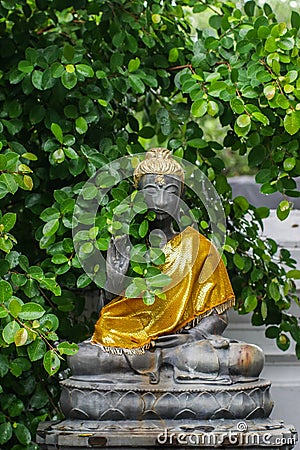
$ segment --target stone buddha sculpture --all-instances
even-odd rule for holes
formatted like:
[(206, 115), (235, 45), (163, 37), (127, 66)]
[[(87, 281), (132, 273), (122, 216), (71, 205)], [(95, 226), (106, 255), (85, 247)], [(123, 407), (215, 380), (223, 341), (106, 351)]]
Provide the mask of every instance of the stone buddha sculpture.
[[(212, 447), (233, 448), (242, 446), (246, 449), (266, 448), (265, 436), (281, 437), (282, 442), (296, 442), (295, 428), (269, 418), (273, 405), (270, 393), (270, 381), (258, 378), (264, 363), (263, 353), (257, 346), (225, 339), (222, 334), (227, 325), (227, 311), (234, 303), (234, 296), (225, 266), (211, 242), (190, 226), (176, 233), (172, 225), (172, 218), (178, 219), (184, 178), (183, 170), (168, 150), (159, 148), (148, 151), (145, 158), (137, 167), (134, 174), (137, 188), (142, 191), (149, 209), (155, 212), (156, 217), (149, 234), (149, 243), (153, 233), (163, 238), (161, 244), (166, 259), (158, 268), (172, 280), (165, 288), (165, 297), (158, 295), (153, 303), (145, 304), (142, 297), (127, 299), (123, 284), (129, 265), (129, 241), (125, 235), (111, 241), (106, 260), (106, 304), (102, 309), (92, 338), (80, 344), (78, 353), (68, 358), (72, 376), (61, 381), (62, 390), (60, 404), (66, 419), (60, 422), (42, 424), (38, 431), (38, 442), (46, 449), (127, 448), (159, 448), (167, 443), (166, 448)], [(196, 440), (180, 440), (185, 436), (195, 436)], [(294, 447), (284, 444), (285, 449)], [(277, 443), (272, 448), (280, 449)]]
[[(161, 271), (169, 276), (173, 281), (170, 288), (166, 288), (164, 299), (157, 297), (152, 305), (145, 305), (142, 298), (127, 298), (122, 290), (122, 283), (129, 266), (129, 243), (127, 235), (112, 239), (107, 254), (107, 261), (105, 295), (106, 302), (100, 313), (92, 338), (79, 345), (79, 352), (70, 358), (70, 365), (74, 374), (97, 376), (98, 380), (110, 378), (116, 380), (142, 379), (154, 384), (159, 383), (161, 372), (167, 373), (174, 383), (200, 383), (229, 384), (257, 379), (263, 367), (265, 357), (258, 346), (231, 341), (221, 336), (227, 325), (227, 310), (235, 304), (234, 295), (225, 266), (216, 249), (211, 242), (191, 226), (178, 233), (173, 228), (173, 218), (179, 216), (179, 200), (183, 193), (184, 181), (184, 171), (168, 149), (156, 148), (147, 152), (145, 159), (134, 170), (134, 179), (137, 189), (142, 190), (147, 207), (155, 213), (156, 218), (151, 224), (151, 231), (162, 236), (162, 249), (165, 254), (165, 262), (160, 267)], [(117, 297), (114, 292), (122, 292)]]

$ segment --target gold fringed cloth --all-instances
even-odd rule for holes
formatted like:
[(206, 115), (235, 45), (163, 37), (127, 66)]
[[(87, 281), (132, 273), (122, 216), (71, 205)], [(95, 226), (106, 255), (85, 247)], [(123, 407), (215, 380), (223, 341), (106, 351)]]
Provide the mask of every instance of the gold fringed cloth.
[(91, 343), (98, 345), (105, 351), (116, 354), (125, 353), (134, 354), (143, 353), (157, 337), (168, 334), (177, 332), (190, 322), (194, 324), (211, 313), (215, 309), (219, 314), (234, 305), (234, 295), (226, 269), (217, 251), (211, 242), (192, 227), (188, 227), (169, 241), (163, 249), (166, 256), (165, 263), (160, 267), (162, 272), (170, 276), (172, 280), (166, 291), (166, 299), (156, 298), (155, 303), (149, 306), (145, 305), (142, 298), (127, 298), (123, 296), (118, 296), (102, 309), (100, 316), (96, 324)]

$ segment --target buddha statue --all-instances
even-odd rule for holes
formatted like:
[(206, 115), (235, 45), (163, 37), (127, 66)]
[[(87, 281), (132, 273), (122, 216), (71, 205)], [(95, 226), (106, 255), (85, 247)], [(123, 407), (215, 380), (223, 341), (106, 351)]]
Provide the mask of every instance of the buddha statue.
[(167, 372), (174, 383), (229, 384), (252, 381), (258, 378), (264, 363), (264, 356), (260, 348), (254, 345), (229, 340), (222, 335), (228, 323), (227, 310), (235, 304), (235, 298), (225, 266), (218, 252), (212, 243), (190, 225), (181, 232), (175, 232), (173, 225), (174, 218), (178, 218), (180, 209), (179, 200), (183, 193), (184, 183), (184, 171), (168, 149), (156, 148), (147, 152), (144, 160), (137, 165), (134, 172), (134, 181), (137, 189), (142, 190), (148, 209), (155, 212), (155, 219), (151, 224), (150, 233), (156, 233), (162, 237), (162, 249), (165, 254), (165, 262), (159, 268), (172, 279), (171, 286), (165, 289), (165, 299), (157, 297), (152, 305), (145, 305), (142, 298), (127, 298), (122, 290), (123, 279), (128, 270), (130, 258), (128, 236), (112, 238), (107, 254), (105, 301), (91, 339), (80, 344), (78, 353), (68, 360), (74, 375), (97, 376), (97, 380), (125, 380), (142, 379), (154, 384), (159, 383), (161, 371)]
[[(127, 299), (125, 287), (131, 252), (128, 237), (111, 238), (106, 260), (105, 304), (102, 309), (92, 337), (79, 345), (79, 352), (67, 359), (73, 375), (60, 381), (62, 390), (60, 404), (66, 420), (59, 422), (47, 422), (38, 428), (37, 442), (47, 449), (59, 448), (72, 449), (99, 447), (112, 448), (157, 448), (168, 441), (169, 436), (174, 438), (167, 447), (187, 448), (198, 441), (178, 441), (184, 433), (207, 438), (205, 448), (211, 448), (211, 442), (218, 442), (218, 446), (232, 448), (241, 445), (250, 450), (254, 448), (251, 441), (246, 439), (252, 436), (261, 437), (256, 448), (265, 447), (264, 437), (274, 430), (273, 438), (296, 439), (295, 429), (269, 417), (273, 404), (270, 394), (271, 382), (258, 378), (264, 363), (263, 353), (258, 346), (230, 340), (222, 336), (227, 324), (227, 311), (235, 302), (234, 295), (226, 269), (215, 246), (192, 226), (175, 231), (172, 220), (179, 220), (180, 205), (184, 182), (184, 171), (167, 149), (151, 149), (133, 173), (136, 186), (143, 194), (148, 208), (156, 213), (149, 232), (149, 244), (154, 233), (158, 238), (166, 259), (158, 266), (163, 274), (168, 275), (170, 282), (164, 289), (165, 297), (160, 295), (150, 304), (145, 304), (142, 297)], [(243, 441), (229, 441), (231, 431)], [(210, 441), (215, 437), (220, 440)]]

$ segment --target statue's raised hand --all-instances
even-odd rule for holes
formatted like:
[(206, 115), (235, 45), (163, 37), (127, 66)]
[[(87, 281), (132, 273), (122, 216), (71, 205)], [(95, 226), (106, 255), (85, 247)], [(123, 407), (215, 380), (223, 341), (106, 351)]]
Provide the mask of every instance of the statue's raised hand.
[(105, 286), (105, 290), (113, 294), (117, 294), (121, 292), (123, 288), (123, 284), (124, 278), (129, 266), (130, 256), (130, 243), (128, 235), (123, 235), (117, 238), (112, 237), (109, 245), (107, 253), (106, 268), (106, 274), (107, 280)]

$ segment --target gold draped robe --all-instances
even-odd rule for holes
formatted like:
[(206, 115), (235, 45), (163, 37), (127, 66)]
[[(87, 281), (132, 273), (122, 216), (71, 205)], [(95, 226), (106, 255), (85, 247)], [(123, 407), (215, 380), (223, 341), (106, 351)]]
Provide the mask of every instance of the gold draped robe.
[(127, 298), (123, 296), (118, 296), (102, 308), (91, 342), (93, 344), (99, 345), (104, 351), (119, 354), (123, 351), (132, 354), (143, 353), (157, 337), (178, 332), (191, 322), (192, 326), (198, 323), (204, 317), (212, 313), (214, 309), (219, 314), (234, 305), (234, 295), (226, 268), (217, 251), (211, 242), (192, 227), (187, 227), (184, 231), (172, 238), (163, 248), (166, 258), (165, 263), (160, 267), (162, 272), (170, 276), (172, 280), (165, 293), (166, 299), (156, 298), (155, 303), (149, 306), (145, 305), (142, 298)]

